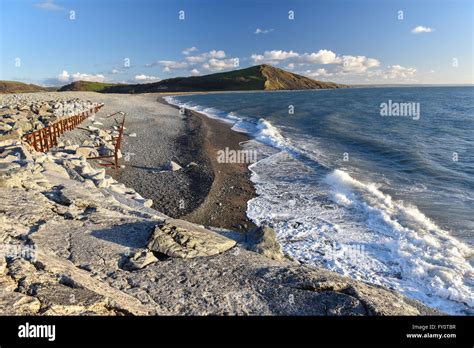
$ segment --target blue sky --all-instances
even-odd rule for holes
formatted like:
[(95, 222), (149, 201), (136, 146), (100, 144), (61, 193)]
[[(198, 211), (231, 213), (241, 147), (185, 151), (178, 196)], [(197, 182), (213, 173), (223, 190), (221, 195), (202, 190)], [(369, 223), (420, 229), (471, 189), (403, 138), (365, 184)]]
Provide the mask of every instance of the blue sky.
[[(409, 0), (405, 1), (377, 0), (334, 0), (330, 1), (304, 0), (255, 0), (251, 1), (181, 0), (0, 0), (1, 57), (0, 79), (22, 81), (47, 85), (61, 85), (77, 80), (144, 83), (175, 76), (201, 75), (264, 63), (270, 64), (317, 79), (347, 83), (418, 83), (473, 84), (473, 0)], [(289, 11), (293, 11), (295, 17), (290, 20)], [(178, 15), (184, 10), (184, 20)]]

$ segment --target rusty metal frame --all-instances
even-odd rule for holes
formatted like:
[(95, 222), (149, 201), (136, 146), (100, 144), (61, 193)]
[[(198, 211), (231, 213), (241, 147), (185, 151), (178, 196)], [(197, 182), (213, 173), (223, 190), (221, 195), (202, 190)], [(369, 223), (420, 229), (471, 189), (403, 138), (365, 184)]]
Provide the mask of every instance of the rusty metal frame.
[[(97, 163), (102, 166), (113, 167), (118, 170), (119, 164), (118, 152), (121, 150), (122, 140), (123, 136), (126, 113), (119, 111), (105, 117), (108, 118), (112, 117), (118, 114), (122, 114), (122, 121), (119, 123), (115, 118), (116, 123), (120, 124), (119, 133), (118, 137), (113, 137), (114, 147), (114, 154), (112, 155), (92, 157), (86, 158), (89, 160), (104, 160), (102, 163)], [(113, 158), (113, 160), (105, 160), (105, 159)]]
[(66, 132), (75, 128), (92, 114), (94, 114), (102, 108), (105, 104), (99, 104), (99, 105), (87, 111), (67, 118), (61, 119), (59, 121), (55, 122), (48, 126), (33, 132), (23, 135), (21, 139), (35, 149), (35, 151), (44, 152), (49, 151), (52, 147), (56, 146), (61, 135)]

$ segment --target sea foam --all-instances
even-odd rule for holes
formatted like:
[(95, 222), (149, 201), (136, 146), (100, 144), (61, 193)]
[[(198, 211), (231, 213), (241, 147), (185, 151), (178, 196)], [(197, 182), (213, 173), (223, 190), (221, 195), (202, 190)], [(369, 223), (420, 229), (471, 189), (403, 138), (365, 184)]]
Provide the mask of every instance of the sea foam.
[(316, 151), (313, 143), (310, 147), (307, 141), (285, 137), (280, 129), (264, 118), (255, 121), (246, 119), (235, 112), (227, 113), (211, 108), (189, 103), (183, 103), (173, 97), (166, 97), (168, 102), (232, 123), (234, 129), (251, 134), (256, 141), (245, 144), (266, 154), (263, 159), (249, 166), (258, 196), (248, 202), (247, 215), (257, 224), (267, 223), (276, 229), (278, 238), (286, 252), (304, 263), (325, 267), (356, 279), (391, 288), (451, 314), (474, 314), (473, 281), (474, 271), (468, 260), (473, 258), (470, 248), (450, 235), (425, 215), (415, 206), (395, 200), (383, 191), (383, 184), (356, 179), (343, 169), (329, 169), (323, 153)]

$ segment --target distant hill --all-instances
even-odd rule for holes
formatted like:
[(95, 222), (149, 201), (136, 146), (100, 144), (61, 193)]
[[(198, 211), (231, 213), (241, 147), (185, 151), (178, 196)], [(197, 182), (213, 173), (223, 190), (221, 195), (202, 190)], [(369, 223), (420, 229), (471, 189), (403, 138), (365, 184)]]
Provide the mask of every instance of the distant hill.
[(76, 81), (71, 83), (60, 88), (59, 91), (87, 91), (102, 92), (104, 89), (117, 86), (120, 86), (120, 84), (106, 83), (97, 82), (81, 81)]
[(343, 88), (349, 86), (328, 82), (318, 81), (277, 68), (265, 64), (237, 70), (200, 76), (182, 77), (172, 78), (153, 83), (141, 84), (113, 84), (95, 83), (80, 81), (62, 87), (59, 91), (94, 91), (108, 93), (140, 93), (163, 92), (182, 92), (205, 91), (228, 91), (251, 90), (295, 90), (312, 89), (335, 88)]
[(28, 93), (37, 92), (52, 91), (57, 89), (55, 88), (47, 88), (32, 84), (28, 84), (20, 82), (12, 81), (0, 81), (0, 93), (6, 94), (7, 93)]

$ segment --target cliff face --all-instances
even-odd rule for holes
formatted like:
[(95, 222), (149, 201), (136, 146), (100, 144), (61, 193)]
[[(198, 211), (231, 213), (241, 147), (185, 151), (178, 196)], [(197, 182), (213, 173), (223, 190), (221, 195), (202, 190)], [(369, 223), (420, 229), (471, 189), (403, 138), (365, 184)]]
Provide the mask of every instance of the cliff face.
[(201, 76), (182, 77), (172, 78), (153, 83), (120, 85), (78, 81), (62, 87), (59, 91), (94, 91), (108, 93), (140, 93), (165, 92), (219, 91), (268, 90), (297, 90), (331, 88), (343, 88), (347, 86), (329, 82), (318, 81), (277, 68), (267, 65), (259, 65), (251, 67), (232, 71)]
[(267, 65), (259, 66), (264, 82), (264, 90), (295, 90), (316, 89), (339, 88), (348, 87), (345, 85), (338, 84), (331, 82), (324, 82), (315, 80), (277, 68)]

